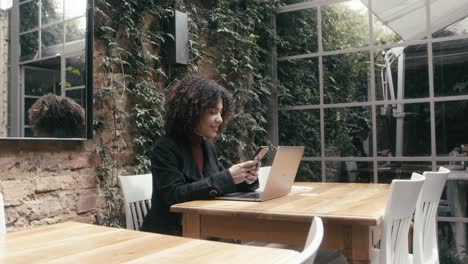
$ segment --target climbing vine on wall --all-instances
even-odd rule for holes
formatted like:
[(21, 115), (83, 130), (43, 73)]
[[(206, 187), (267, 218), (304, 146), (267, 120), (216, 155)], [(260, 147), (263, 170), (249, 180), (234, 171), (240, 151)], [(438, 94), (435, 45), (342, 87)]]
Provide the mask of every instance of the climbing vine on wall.
[[(251, 155), (255, 146), (266, 143), (268, 97), (271, 85), (269, 69), (271, 62), (269, 55), (272, 36), (270, 21), (274, 5), (270, 3), (258, 3), (252, 0), (238, 1), (162, 1), (140, 0), (95, 0), (95, 39), (98, 47), (104, 47), (98, 56), (100, 63), (96, 77), (100, 84), (94, 95), (96, 112), (94, 126), (98, 145), (96, 149), (100, 162), (97, 172), (98, 179), (108, 205), (100, 217), (100, 223), (111, 225), (120, 225), (121, 201), (116, 185), (116, 176), (131, 173), (148, 173), (150, 166), (149, 155), (152, 147), (163, 133), (163, 91), (172, 83), (190, 73), (197, 72), (201, 61), (212, 61), (219, 77), (215, 80), (233, 92), (237, 101), (238, 113), (230, 123), (228, 129), (217, 141), (218, 150), (223, 161), (227, 166)], [(190, 60), (188, 66), (173, 66), (165, 64), (160, 54), (163, 46), (172, 36), (162, 30), (161, 22), (173, 14), (174, 10), (187, 12), (189, 20), (189, 41)], [(132, 153), (133, 160), (129, 162), (127, 153)]]

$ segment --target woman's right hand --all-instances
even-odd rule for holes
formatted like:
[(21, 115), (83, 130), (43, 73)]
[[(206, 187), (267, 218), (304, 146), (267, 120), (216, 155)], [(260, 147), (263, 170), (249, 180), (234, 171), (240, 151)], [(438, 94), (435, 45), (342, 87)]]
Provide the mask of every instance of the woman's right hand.
[(248, 179), (256, 178), (258, 175), (258, 173), (256, 169), (258, 162), (257, 160), (251, 160), (242, 163), (236, 164), (229, 168), (229, 171), (232, 176), (233, 180), (235, 184), (239, 184)]

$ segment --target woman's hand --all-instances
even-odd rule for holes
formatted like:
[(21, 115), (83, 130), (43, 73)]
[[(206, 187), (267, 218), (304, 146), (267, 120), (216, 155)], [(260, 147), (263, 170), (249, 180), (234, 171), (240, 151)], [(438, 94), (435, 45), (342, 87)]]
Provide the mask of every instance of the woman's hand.
[(236, 164), (229, 168), (229, 171), (232, 176), (234, 183), (237, 184), (241, 183), (245, 181), (250, 182), (251, 183), (257, 179), (259, 167), (260, 167), (259, 162), (260, 161), (254, 160), (250, 160), (252, 161), (247, 161), (242, 163)]

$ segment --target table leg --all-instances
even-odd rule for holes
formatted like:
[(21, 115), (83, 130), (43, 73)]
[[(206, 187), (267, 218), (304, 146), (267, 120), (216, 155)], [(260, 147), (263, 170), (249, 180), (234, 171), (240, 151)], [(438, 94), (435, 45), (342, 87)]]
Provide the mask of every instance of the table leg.
[(356, 225), (352, 225), (345, 228), (345, 233), (344, 240), (345, 238), (343, 254), (344, 254), (348, 260), (348, 263), (353, 264), (359, 264), (370, 263), (370, 255), (371, 243), (370, 239), (371, 235), (370, 231), (370, 227), (366, 226)]
[(185, 237), (201, 239), (201, 223), (200, 218), (201, 218), (200, 214), (192, 213), (184, 213), (182, 219), (183, 223), (182, 224), (183, 232), (183, 236)]

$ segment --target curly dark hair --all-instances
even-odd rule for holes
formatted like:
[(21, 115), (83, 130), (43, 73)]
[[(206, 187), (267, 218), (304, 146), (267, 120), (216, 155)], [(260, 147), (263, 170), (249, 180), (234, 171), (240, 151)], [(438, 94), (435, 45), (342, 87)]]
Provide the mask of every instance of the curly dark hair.
[(82, 107), (72, 99), (67, 97), (56, 96), (56, 95), (50, 93), (39, 98), (31, 107), (28, 111), (29, 117), (29, 123), (33, 131), (34, 136), (43, 137), (74, 138), (84, 137), (84, 111)]
[(223, 122), (219, 129), (220, 133), (224, 130), (227, 123), (234, 114), (234, 101), (231, 93), (222, 86), (211, 80), (199, 75), (192, 75), (186, 77), (178, 83), (169, 88), (166, 92), (165, 97), (165, 131), (167, 135), (171, 135), (180, 138), (190, 139), (201, 118), (202, 114), (207, 110), (216, 107), (219, 101), (222, 101), (223, 107), (221, 115)]

